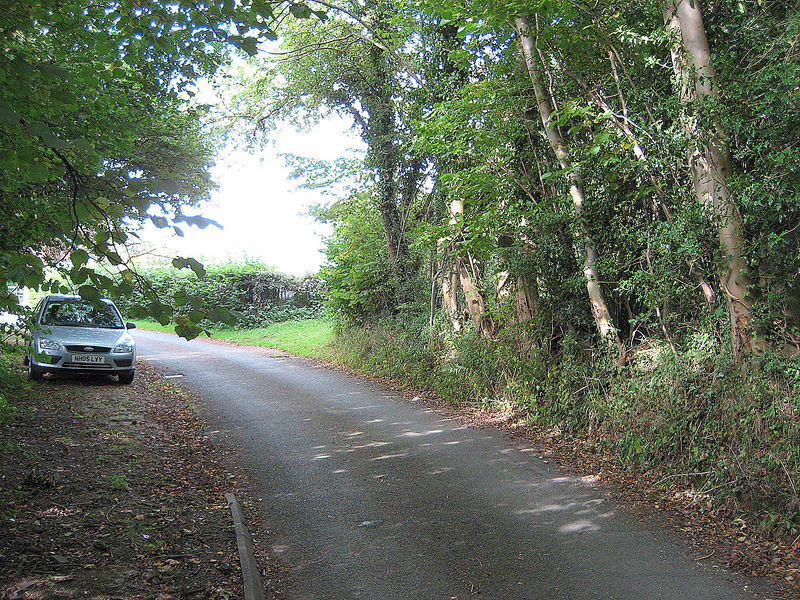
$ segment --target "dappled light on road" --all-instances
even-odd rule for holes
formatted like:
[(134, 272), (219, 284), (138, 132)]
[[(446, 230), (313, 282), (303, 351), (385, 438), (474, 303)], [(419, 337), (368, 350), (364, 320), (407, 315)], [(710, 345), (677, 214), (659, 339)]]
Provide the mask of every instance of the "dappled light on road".
[(405, 452), (400, 452), (402, 453), (387, 454), (376, 457), (369, 459), (372, 461), (380, 461), (393, 459), (398, 458), (406, 457), (408, 454)]
[(420, 437), (432, 435), (439, 434), (443, 433), (443, 430), (439, 429), (435, 429), (437, 430), (433, 430), (422, 432), (407, 431), (400, 435), (403, 437)]

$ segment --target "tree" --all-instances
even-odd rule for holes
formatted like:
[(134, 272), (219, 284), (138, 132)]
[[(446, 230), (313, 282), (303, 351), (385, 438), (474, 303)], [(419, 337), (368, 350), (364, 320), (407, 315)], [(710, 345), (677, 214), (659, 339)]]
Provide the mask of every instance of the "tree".
[[(539, 113), (546, 136), (557, 159), (569, 182), (569, 191), (578, 220), (584, 218), (585, 192), (580, 172), (571, 162), (569, 147), (553, 123), (553, 109), (548, 95), (545, 90), (534, 50), (535, 43), (528, 19), (524, 16), (516, 16), (515, 27), (520, 40), (521, 49), (535, 95)], [(618, 352), (620, 362), (624, 362), (625, 350), (616, 328), (601, 286), (599, 273), (597, 268), (598, 252), (588, 232), (584, 230), (584, 256), (583, 269), (593, 317), (602, 338), (615, 346)]]
[(716, 229), (723, 256), (723, 265), (720, 275), (720, 287), (727, 300), (731, 331), (731, 344), (735, 358), (743, 352), (763, 352), (764, 348), (755, 331), (752, 312), (753, 300), (749, 287), (753, 283), (749, 267), (744, 259), (745, 233), (741, 212), (732, 195), (728, 182), (732, 174), (732, 166), (727, 134), (713, 113), (719, 101), (717, 82), (699, 3), (686, 0), (670, 0), (664, 3), (664, 20), (674, 40), (672, 58), (681, 104), (687, 107), (687, 112), (682, 119), (689, 144), (687, 152), (695, 194)]
[(413, 154), (409, 115), (413, 104), (407, 89), (403, 89), (404, 80), (409, 78), (407, 64), (395, 48), (401, 47), (411, 34), (400, 25), (403, 15), (390, 0), (374, 0), (369, 2), (337, 5), (322, 3), (329, 11), (329, 18), (324, 22), (311, 21), (292, 25), (283, 30), (282, 50), (272, 61), (256, 59), (256, 72), (238, 95), (237, 118), (268, 135), (274, 124), (284, 119), (294, 119), (301, 124), (323, 118), (329, 112), (337, 113), (353, 121), (368, 149), (363, 168), (372, 175), (374, 184), (372, 195), (383, 225), (386, 248), (392, 266), (395, 306), (414, 302), (416, 291), (415, 275), (418, 267), (410, 247), (409, 234), (410, 216), (424, 172), (424, 161)]
[[(191, 84), (200, 75), (212, 73), (225, 62), (232, 47), (254, 52), (258, 40), (274, 36), (269, 26), (279, 5), (262, 1), (201, 5), (183, 0), (68, 3), (41, 0), (33, 3), (12, 1), (0, 16), (0, 159), (0, 205), (4, 214), (0, 228), (0, 284), (3, 290), (16, 286), (53, 290), (76, 289), (85, 297), (125, 295), (142, 282), (124, 249), (139, 223), (148, 219), (160, 227), (172, 226), (179, 235), (182, 224), (206, 227), (210, 221), (186, 212), (213, 189), (208, 173), (214, 145), (203, 130), (204, 107), (190, 104)], [(150, 304), (137, 310), (167, 321), (172, 313), (167, 300), (151, 295)], [(13, 295), (0, 294), (0, 310), (18, 310)], [(58, 268), (70, 281), (69, 287), (49, 278), (49, 268)], [(203, 273), (197, 261), (176, 258), (176, 265)]]

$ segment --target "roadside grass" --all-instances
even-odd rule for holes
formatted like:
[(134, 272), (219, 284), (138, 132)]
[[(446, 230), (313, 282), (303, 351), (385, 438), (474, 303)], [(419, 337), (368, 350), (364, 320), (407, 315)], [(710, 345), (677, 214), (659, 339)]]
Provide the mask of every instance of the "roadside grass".
[(9, 354), (5, 355), (0, 355), (0, 426), (13, 420), (17, 413), (17, 409), (15, 405), (17, 401), (28, 396), (31, 392), (31, 385), (17, 367), (22, 363), (21, 356), (14, 354)]
[[(261, 328), (242, 330), (228, 328), (212, 331), (212, 338), (237, 344), (273, 348), (292, 354), (312, 358), (330, 360), (333, 356), (334, 327), (331, 322), (321, 319), (311, 319), (306, 320), (277, 323)], [(174, 332), (174, 327), (163, 327), (159, 323), (151, 321), (137, 321), (137, 327), (143, 329), (170, 332)]]
[(247, 330), (227, 330), (219, 333), (221, 338), (234, 343), (275, 348), (295, 355), (321, 359), (329, 359), (332, 355), (332, 345), (334, 338), (334, 329), (332, 323), (322, 319), (316, 320), (289, 321), (281, 323), (276, 323), (267, 327)]

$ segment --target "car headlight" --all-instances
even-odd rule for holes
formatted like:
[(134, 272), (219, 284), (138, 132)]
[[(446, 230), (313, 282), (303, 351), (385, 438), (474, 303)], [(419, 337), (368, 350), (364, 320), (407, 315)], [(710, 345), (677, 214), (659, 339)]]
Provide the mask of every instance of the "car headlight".
[(39, 351), (48, 351), (65, 352), (64, 348), (59, 342), (46, 338), (42, 338), (38, 340)]
[(116, 345), (113, 351), (115, 353), (132, 353), (134, 349), (134, 341), (122, 341)]

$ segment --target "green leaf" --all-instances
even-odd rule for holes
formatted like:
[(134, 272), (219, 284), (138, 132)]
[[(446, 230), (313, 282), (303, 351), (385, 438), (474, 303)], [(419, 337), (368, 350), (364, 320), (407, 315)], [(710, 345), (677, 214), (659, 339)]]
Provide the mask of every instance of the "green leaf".
[(175, 181), (162, 178), (152, 178), (148, 181), (148, 185), (153, 193), (163, 193), (171, 196), (180, 194), (180, 187)]
[(198, 261), (192, 258), (187, 259), (189, 268), (194, 272), (199, 279), (204, 279), (206, 275), (206, 271), (203, 265)]
[(73, 269), (70, 273), (70, 278), (73, 283), (77, 284), (81, 284), (87, 281), (89, 274), (89, 269), (83, 267), (79, 267), (81, 268)]
[(255, 56), (258, 52), (258, 39), (251, 37), (245, 37), (240, 39), (236, 45), (251, 57)]
[(82, 138), (78, 138), (71, 141), (71, 145), (74, 150), (88, 154), (92, 154), (95, 153), (95, 149), (93, 145), (84, 139)]
[(185, 289), (181, 288), (174, 292), (173, 296), (173, 300), (176, 306), (185, 306), (188, 302), (188, 298)]
[(74, 267), (79, 267), (86, 264), (88, 261), (88, 253), (82, 249), (78, 249), (73, 251), (70, 255), (70, 259)]
[(116, 295), (123, 297), (131, 295), (135, 291), (132, 285), (125, 281), (121, 281), (117, 287)]
[(100, 292), (96, 287), (89, 285), (83, 285), (78, 288), (78, 292), (81, 298), (88, 301), (99, 301), (102, 296)]
[(196, 323), (191, 321), (191, 319), (183, 315), (177, 315), (174, 320), (175, 322), (175, 330), (176, 334), (188, 340), (194, 339), (202, 333), (203, 329)]
[(234, 326), (238, 320), (228, 309), (221, 307), (214, 307), (208, 311), (207, 316), (208, 319), (214, 322), (219, 322)]
[(201, 229), (204, 229), (210, 225), (214, 225), (220, 229), (224, 228), (217, 222), (211, 219), (206, 218), (199, 215), (194, 216), (179, 216), (174, 219), (175, 222), (184, 222), (190, 225), (195, 226)]
[(145, 318), (151, 316), (150, 311), (142, 305), (138, 304), (134, 304), (128, 309), (128, 313), (131, 318), (138, 319)]
[(290, 6), (289, 9), (291, 13), (295, 18), (300, 19), (307, 19), (311, 17), (313, 13), (312, 9), (304, 3), (295, 3)]
[(42, 283), (44, 275), (41, 271), (35, 271), (25, 276), (23, 282), (25, 286), (31, 289), (35, 289)]
[(21, 121), (21, 117), (4, 102), (0, 99), (0, 120), (13, 125), (19, 125)]
[(43, 72), (52, 77), (60, 79), (63, 81), (67, 81), (69, 79), (70, 73), (68, 70), (59, 66), (51, 64), (43, 64), (39, 65), (39, 69)]
[(178, 269), (189, 268), (194, 272), (199, 279), (203, 279), (206, 275), (206, 270), (200, 262), (193, 258), (186, 259), (181, 257), (176, 257), (172, 262), (173, 266)]
[(44, 144), (51, 148), (63, 149), (72, 147), (69, 141), (59, 139), (47, 125), (40, 121), (25, 121), (25, 127), (28, 132), (35, 137), (40, 138)]

